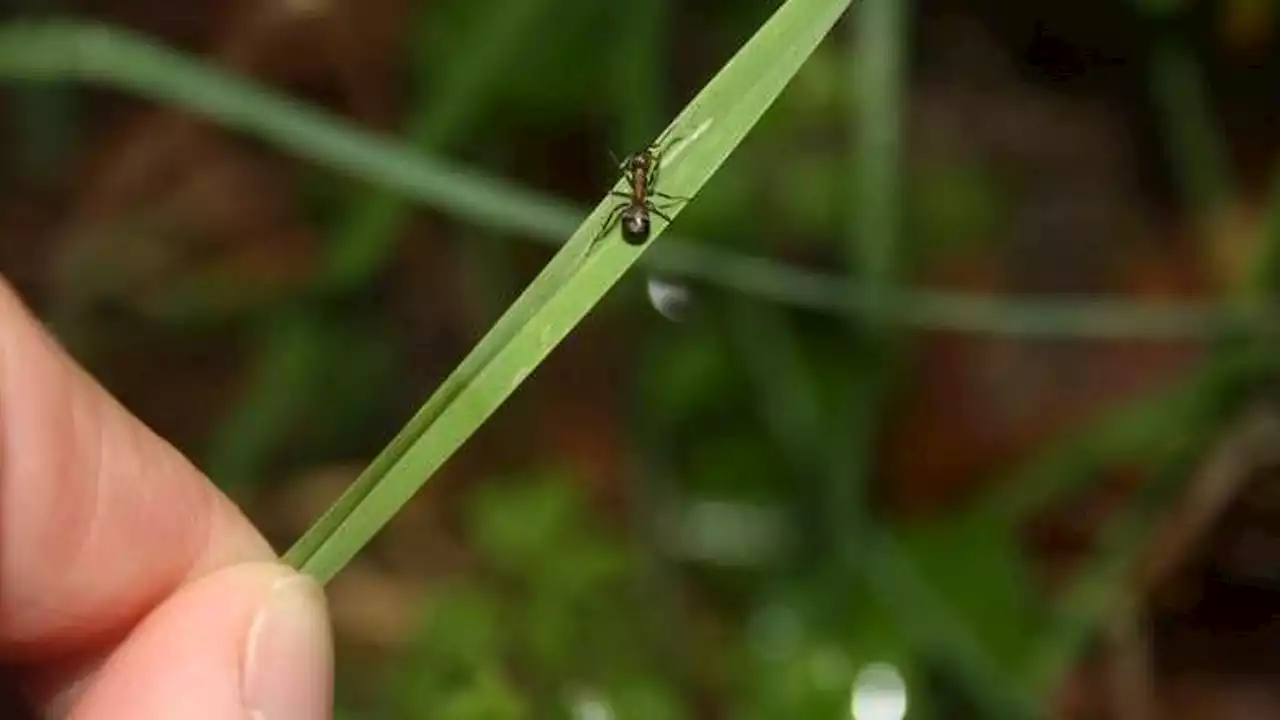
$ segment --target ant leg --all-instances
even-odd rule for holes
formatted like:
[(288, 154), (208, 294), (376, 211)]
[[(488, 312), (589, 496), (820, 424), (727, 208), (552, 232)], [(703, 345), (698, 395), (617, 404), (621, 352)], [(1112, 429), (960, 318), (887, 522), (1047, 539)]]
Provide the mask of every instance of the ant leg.
[(663, 141), (660, 140), (660, 145), (656, 144), (649, 151), (654, 160), (651, 176), (656, 185), (657, 173), (663, 163), (664, 156), (669, 152), (674, 145), (684, 140), (684, 136), (679, 136)]
[(649, 193), (651, 196), (671, 201), (681, 201), (686, 202), (690, 201), (693, 197), (685, 196), (675, 196), (659, 191), (653, 191)]
[(683, 141), (684, 136), (678, 136), (666, 142), (665, 147), (659, 148), (656, 146), (649, 151), (654, 160), (648, 176), (649, 184), (652, 187), (656, 187), (658, 183), (660, 172), (664, 163), (664, 156), (673, 144)]
[(658, 138), (650, 148), (651, 151), (658, 155), (660, 155), (673, 145), (685, 139), (684, 136), (677, 136), (669, 138), (664, 136)]
[(621, 212), (627, 207), (627, 204), (617, 204), (610, 212), (600, 230), (592, 240), (592, 244), (600, 240), (611, 228), (620, 216)]
[(652, 203), (648, 203), (646, 206), (649, 211), (661, 218), (668, 224), (673, 223), (673, 220), (663, 211), (654, 206)]
[(653, 204), (660, 209), (667, 210), (681, 206), (689, 201), (692, 198), (671, 196), (664, 193), (651, 193), (650, 197), (655, 198), (661, 202), (654, 201)]
[(651, 188), (656, 188), (658, 183), (659, 173), (661, 166), (661, 156), (653, 156), (656, 158), (647, 175), (647, 185)]
[(619, 197), (624, 199), (631, 200), (632, 196), (629, 194), (618, 190), (614, 190), (610, 192), (611, 196)]
[(658, 172), (662, 163), (662, 157), (670, 148), (674, 144), (684, 140), (683, 135), (670, 138), (660, 137), (645, 151), (653, 158), (653, 163), (648, 176), (649, 184), (656, 187), (658, 176)]
[[(661, 155), (652, 155), (653, 161), (646, 174), (646, 183), (649, 188), (655, 189), (658, 185), (662, 163)], [(650, 194), (654, 194), (654, 190), (650, 190)]]

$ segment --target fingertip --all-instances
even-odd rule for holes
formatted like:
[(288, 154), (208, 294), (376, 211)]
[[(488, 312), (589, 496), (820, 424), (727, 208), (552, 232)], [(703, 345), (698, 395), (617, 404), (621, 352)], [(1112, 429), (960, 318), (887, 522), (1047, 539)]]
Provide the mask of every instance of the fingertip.
[(185, 587), (156, 609), (84, 685), (77, 698), (63, 700), (72, 707), (71, 717), (88, 719), (126, 717), (142, 719), (183, 717), (194, 720), (253, 717), (265, 720), (324, 719), (332, 713), (332, 644), (322, 591), (313, 581), (278, 563), (250, 563), (225, 568)]
[(248, 634), (244, 665), (244, 702), (252, 718), (266, 720), (308, 720), (328, 717), (331, 711), (333, 673), (332, 640), (323, 589), (309, 576), (297, 574), (277, 581), (268, 597), (256, 614)]

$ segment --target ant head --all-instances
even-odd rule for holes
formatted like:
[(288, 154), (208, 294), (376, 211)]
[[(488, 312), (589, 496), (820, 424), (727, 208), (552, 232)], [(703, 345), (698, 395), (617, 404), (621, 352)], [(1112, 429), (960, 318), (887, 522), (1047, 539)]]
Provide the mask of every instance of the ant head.
[(648, 240), (650, 233), (650, 219), (648, 210), (642, 206), (633, 206), (625, 209), (621, 215), (622, 237), (628, 243), (634, 245), (642, 245)]

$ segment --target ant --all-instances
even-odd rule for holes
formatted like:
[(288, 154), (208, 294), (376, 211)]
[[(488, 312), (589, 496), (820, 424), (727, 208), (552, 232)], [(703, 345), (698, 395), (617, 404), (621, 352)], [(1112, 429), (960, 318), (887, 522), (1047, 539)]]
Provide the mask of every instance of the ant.
[(610, 211), (597, 240), (610, 230), (615, 222), (621, 220), (622, 234), (624, 241), (633, 246), (643, 246), (650, 237), (650, 215), (656, 215), (671, 224), (672, 219), (654, 203), (653, 197), (673, 202), (686, 202), (691, 198), (672, 196), (655, 190), (663, 152), (662, 145), (677, 142), (677, 138), (665, 144), (661, 139), (645, 150), (628, 156), (619, 165), (629, 186), (629, 192), (614, 190), (610, 194), (625, 200)]

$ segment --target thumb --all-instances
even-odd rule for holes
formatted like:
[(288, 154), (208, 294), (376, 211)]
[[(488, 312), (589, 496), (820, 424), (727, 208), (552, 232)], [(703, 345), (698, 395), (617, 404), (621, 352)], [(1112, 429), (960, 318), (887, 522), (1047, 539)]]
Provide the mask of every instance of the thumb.
[(194, 720), (323, 720), (332, 716), (332, 646), (323, 593), (313, 580), (279, 564), (255, 563), (232, 566), (209, 575), (178, 591), (149, 615), (95, 673), (78, 699), (70, 716), (86, 720), (125, 717), (142, 720), (179, 717)]

